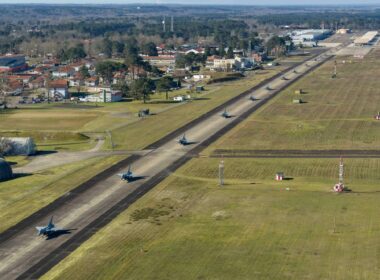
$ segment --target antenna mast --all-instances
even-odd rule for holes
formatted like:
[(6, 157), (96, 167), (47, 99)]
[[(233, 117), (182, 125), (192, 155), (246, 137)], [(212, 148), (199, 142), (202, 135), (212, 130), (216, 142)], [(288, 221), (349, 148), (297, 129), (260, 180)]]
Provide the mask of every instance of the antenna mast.
[(166, 20), (165, 15), (162, 22), (163, 27), (163, 31), (165, 34), (166, 30), (166, 21), (165, 23)]

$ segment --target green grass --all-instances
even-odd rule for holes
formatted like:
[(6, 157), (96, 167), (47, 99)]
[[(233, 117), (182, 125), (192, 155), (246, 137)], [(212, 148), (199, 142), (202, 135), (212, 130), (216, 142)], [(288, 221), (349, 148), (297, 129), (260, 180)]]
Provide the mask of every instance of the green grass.
[[(121, 159), (123, 156), (109, 156), (101, 159), (95, 158), (41, 171), (29, 176), (19, 176), (12, 180), (0, 183), (0, 232), (15, 224), (67, 192), (100, 172)], [(13, 160), (21, 163), (24, 161), (16, 157), (10, 157), (6, 160)]]
[[(379, 110), (380, 96), (378, 92), (380, 82), (378, 78), (380, 66), (380, 51), (376, 50), (363, 60), (352, 60), (352, 58), (339, 58), (338, 63), (338, 79), (330, 79), (333, 68), (333, 60), (327, 63), (293, 85), (279, 95), (240, 125), (229, 132), (226, 137), (219, 140), (212, 148), (218, 149), (380, 149), (380, 122), (374, 120), (374, 116)], [(307, 104), (293, 104), (292, 99), (301, 97)], [(307, 93), (297, 96), (294, 91), (301, 88)]]
[[(219, 187), (216, 180), (218, 159), (194, 159), (133, 205), (50, 271), (41, 279), (250, 279), (377, 279), (379, 271), (378, 263), (380, 220), (380, 213), (376, 210), (380, 200), (377, 185), (379, 176), (380, 159), (345, 159), (347, 184), (353, 191), (345, 194), (332, 194), (331, 189), (336, 180), (338, 160), (330, 159), (226, 159), (226, 186)], [(279, 182), (274, 181), (274, 173), (280, 169), (294, 180)]]

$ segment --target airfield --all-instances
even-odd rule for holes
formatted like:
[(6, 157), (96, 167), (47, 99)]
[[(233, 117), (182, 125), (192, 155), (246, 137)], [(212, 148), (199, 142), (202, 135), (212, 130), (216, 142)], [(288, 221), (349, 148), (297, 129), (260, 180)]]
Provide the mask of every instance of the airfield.
[[(356, 279), (374, 279), (379, 272), (376, 267), (378, 218), (373, 210), (378, 203), (376, 184), (380, 162), (377, 123), (374, 119), (379, 98), (373, 89), (378, 87), (377, 75), (380, 53), (376, 48), (360, 60), (345, 56), (337, 58), (338, 76), (332, 80), (333, 56), (345, 47), (339, 46), (286, 69), (282, 69), (257, 81), (241, 85), (237, 95), (228, 95), (228, 87), (214, 90), (219, 98), (201, 105), (194, 102), (186, 109), (182, 106), (167, 108), (163, 104), (156, 118), (144, 118), (142, 127), (135, 121), (114, 125), (111, 138), (94, 132), (88, 139), (76, 133), (69, 134), (63, 157), (48, 153), (43, 163), (55, 158), (66, 165), (71, 152), (85, 156), (84, 148), (92, 149), (91, 156), (79, 157), (66, 168), (74, 170), (77, 166), (90, 171), (73, 178), (51, 193), (42, 205), (34, 205), (35, 213), (22, 212), (12, 221), (6, 221), (0, 236), (0, 275), (6, 279), (74, 279), (104, 278), (123, 279), (166, 279), (174, 276), (183, 279), (235, 278), (244, 279), (347, 279), (348, 275)], [(52, 214), (58, 227), (72, 229), (71, 233), (47, 241), (36, 237), (34, 226), (46, 224)], [(330, 192), (337, 180), (339, 156), (344, 156), (346, 183), (352, 192), (340, 195)], [(115, 175), (126, 170), (129, 164), (140, 179), (128, 184)], [(225, 186), (218, 186), (218, 163), (223, 159), (225, 163)], [(39, 172), (37, 163), (20, 160), (19, 170)], [(185, 110), (184, 119), (166, 120), (175, 110)], [(182, 146), (175, 142), (185, 133), (192, 145)], [(273, 177), (278, 170), (285, 172), (285, 181), (277, 182)], [(220, 117), (225, 108), (233, 116), (227, 119)], [(152, 131), (145, 130), (156, 122), (159, 117), (161, 121)], [(140, 142), (137, 137), (144, 129), (147, 135)], [(44, 147), (60, 146), (49, 140)], [(291, 102), (296, 98), (302, 98), (302, 104)], [(108, 115), (104, 114), (104, 125), (108, 126)], [(94, 123), (80, 124), (89, 129)], [(303, 88), (304, 94), (294, 93)], [(255, 95), (255, 102), (248, 98)], [(105, 160), (97, 161), (101, 155)]]
[[(98, 278), (159, 279), (176, 278), (185, 279), (377, 279), (379, 274), (378, 260), (380, 219), (377, 209), (379, 198), (378, 186), (380, 161), (378, 153), (378, 122), (372, 117), (377, 111), (379, 82), (377, 76), (380, 52), (376, 48), (363, 59), (357, 60), (347, 57), (338, 59), (338, 78), (331, 79), (333, 64), (331, 60), (293, 84), (213, 143), (153, 189), (101, 230), (45, 275), (42, 279), (70, 279), (74, 277), (91, 278), (94, 274)], [(343, 194), (332, 193), (332, 186), (338, 181), (338, 164), (341, 155), (345, 164), (345, 183), (351, 191)], [(225, 186), (218, 186), (218, 163), (223, 159), (225, 163)], [(305, 104), (292, 104), (294, 90), (304, 88)], [(277, 171), (285, 172), (286, 180), (279, 182), (273, 179)]]
[[(92, 181), (91, 187), (82, 190), (76, 194), (76, 190), (69, 192), (56, 204), (52, 203), (29, 218), (1, 233), (1, 274), (11, 279), (21, 275), (21, 277), (38, 277), (78, 246), (95, 232), (138, 198), (166, 177), (178, 167), (191, 158), (211, 142), (223, 134), (268, 101), (268, 99), (330, 57), (329, 55), (324, 55), (317, 59), (313, 59), (296, 67), (296, 73), (291, 69), (287, 72), (275, 76), (272, 80), (261, 83), (252, 90), (244, 93), (217, 107), (191, 122), (180, 130), (174, 132), (146, 148), (148, 154), (141, 156), (134, 155), (128, 158), (116, 167), (103, 178), (99, 177)], [(44, 225), (52, 214), (56, 217), (56, 223), (61, 227), (73, 229), (71, 234), (51, 240), (47, 243), (43, 240), (35, 238), (34, 229), (26, 225), (31, 222), (37, 225)], [(114, 175), (132, 163), (134, 174), (142, 175), (143, 178), (125, 187), (125, 183), (120, 180)], [(196, 141), (194, 145), (183, 147), (178, 145), (174, 142), (185, 130), (189, 140)], [(226, 106), (233, 117), (229, 119), (225, 119), (219, 116)], [(252, 92), (258, 100), (253, 101), (248, 98)], [(284, 74), (288, 80), (280, 79)], [(101, 220), (100, 226), (95, 222)]]

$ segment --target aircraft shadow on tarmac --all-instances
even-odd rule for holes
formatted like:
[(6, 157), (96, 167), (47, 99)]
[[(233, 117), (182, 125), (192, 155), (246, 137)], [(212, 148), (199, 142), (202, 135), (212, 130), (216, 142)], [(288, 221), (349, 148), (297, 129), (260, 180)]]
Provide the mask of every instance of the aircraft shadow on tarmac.
[(130, 178), (128, 182), (130, 183), (133, 182), (138, 181), (149, 177), (147, 176), (135, 176), (132, 178)]
[(204, 97), (199, 97), (192, 99), (195, 101), (209, 100), (210, 100), (210, 98)]
[(14, 179), (30, 176), (34, 174), (29, 173), (14, 173), (13, 175), (13, 179)]
[(199, 143), (195, 141), (189, 141), (186, 143), (181, 145), (186, 146), (193, 145)]
[(52, 154), (57, 153), (57, 151), (51, 150), (46, 150), (44, 151), (37, 151), (35, 155), (33, 156), (40, 156)]
[(61, 230), (57, 230), (51, 233), (50, 233), (47, 235), (45, 240), (49, 240), (57, 238), (60, 236), (69, 234), (73, 233), (71, 232), (77, 229), (63, 229)]

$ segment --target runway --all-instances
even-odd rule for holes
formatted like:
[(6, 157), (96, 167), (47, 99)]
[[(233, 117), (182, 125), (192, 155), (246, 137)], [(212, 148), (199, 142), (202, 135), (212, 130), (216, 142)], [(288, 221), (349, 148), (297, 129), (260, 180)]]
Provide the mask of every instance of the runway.
[[(295, 67), (297, 71), (290, 69), (264, 82), (252, 89), (236, 97), (145, 148), (151, 151), (143, 155), (134, 155), (103, 172), (34, 214), (10, 229), (0, 234), (0, 279), (35, 279), (42, 275), (90, 237), (99, 229), (107, 224), (115, 217), (192, 157), (200, 152), (211, 143), (220, 137), (247, 117), (286, 87), (331, 58), (331, 50)], [(51, 240), (45, 240), (37, 237), (35, 227), (47, 224), (50, 216), (54, 216), (57, 227), (74, 229), (71, 234), (63, 235)], [(128, 184), (115, 175), (125, 169), (131, 163), (133, 171), (136, 175), (147, 176), (143, 179)], [(185, 130), (189, 140), (197, 143), (187, 146), (182, 146), (175, 142)], [(220, 116), (225, 107), (234, 117), (227, 119)], [(252, 94), (260, 100), (252, 101), (248, 97)], [(286, 76), (286, 80), (280, 78)]]

